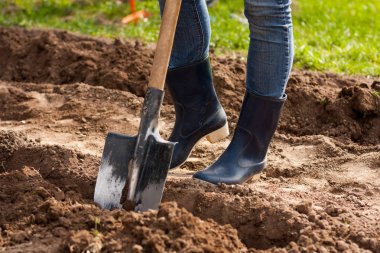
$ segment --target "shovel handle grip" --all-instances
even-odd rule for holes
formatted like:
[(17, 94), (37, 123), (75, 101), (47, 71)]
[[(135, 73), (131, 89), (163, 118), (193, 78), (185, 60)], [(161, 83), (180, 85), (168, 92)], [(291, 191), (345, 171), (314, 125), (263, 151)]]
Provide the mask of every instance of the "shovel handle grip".
[(182, 0), (166, 0), (160, 28), (159, 36), (157, 44), (149, 81), (149, 87), (157, 88), (158, 89), (163, 90), (164, 88), (165, 81), (169, 62), (173, 44), (178, 18)]

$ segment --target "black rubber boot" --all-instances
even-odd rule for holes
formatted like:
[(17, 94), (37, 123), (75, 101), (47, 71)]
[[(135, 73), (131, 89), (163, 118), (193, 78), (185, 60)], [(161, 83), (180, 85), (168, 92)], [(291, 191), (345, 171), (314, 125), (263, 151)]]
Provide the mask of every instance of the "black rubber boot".
[(194, 174), (192, 177), (215, 184), (221, 183), (230, 184), (237, 184), (245, 182), (262, 171), (266, 165), (266, 154), (270, 143), (278, 124), (283, 105), (286, 99), (286, 95), (281, 99), (274, 99), (260, 96), (247, 92), (243, 102), (239, 120), (232, 140), (228, 147), (215, 163), (204, 170)]
[(208, 58), (202, 62), (168, 71), (166, 82), (174, 103), (176, 115), (176, 119), (172, 134), (168, 141), (177, 142), (175, 146), (170, 168), (176, 167), (184, 163), (190, 154), (193, 147), (202, 137), (206, 137), (211, 142), (215, 142), (221, 140), (229, 135), (227, 120), (226, 115), (216, 95), (212, 81), (211, 66)]

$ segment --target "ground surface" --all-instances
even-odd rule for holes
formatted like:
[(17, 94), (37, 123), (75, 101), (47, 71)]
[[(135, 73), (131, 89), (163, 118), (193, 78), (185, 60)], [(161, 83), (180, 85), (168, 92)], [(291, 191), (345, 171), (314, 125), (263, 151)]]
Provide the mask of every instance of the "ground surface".
[[(192, 173), (205, 167), (217, 158), (228, 145), (229, 139), (213, 145), (203, 140), (197, 145), (188, 161), (181, 168), (171, 171), (165, 190), (163, 204), (159, 212), (139, 214), (119, 210), (103, 211), (94, 205), (92, 198), (104, 137), (109, 130), (130, 134), (136, 133), (139, 122), (139, 115), (154, 50), (138, 42), (109, 41), (77, 36), (63, 32), (30, 31), (0, 28), (0, 252), (248, 252), (380, 252), (380, 82), (377, 78), (351, 77), (326, 73), (294, 71), (287, 89), (288, 99), (281, 122), (268, 156), (269, 166), (259, 180), (238, 186), (215, 186), (190, 179)], [(228, 115), (231, 131), (235, 127), (244, 90), (245, 63), (237, 58), (217, 58), (213, 57), (215, 86)], [(168, 137), (174, 118), (170, 98), (166, 98), (162, 109), (161, 130), (164, 137)]]

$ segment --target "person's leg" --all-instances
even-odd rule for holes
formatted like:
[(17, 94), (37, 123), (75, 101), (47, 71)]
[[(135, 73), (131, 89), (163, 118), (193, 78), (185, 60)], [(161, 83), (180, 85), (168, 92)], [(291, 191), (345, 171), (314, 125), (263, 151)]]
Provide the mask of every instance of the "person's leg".
[[(228, 136), (228, 127), (226, 115), (216, 95), (212, 81), (211, 66), (208, 57), (209, 52), (210, 30), (210, 22), (207, 8), (205, 0), (183, 0), (178, 23), (166, 81), (167, 86), (174, 103), (176, 118), (175, 124), (169, 140), (177, 143), (174, 148), (172, 160), (170, 167), (173, 168), (178, 166), (185, 162), (195, 144), (203, 137), (207, 136), (212, 143)], [(162, 11), (163, 9), (164, 1), (160, 0), (160, 5)]]
[[(169, 65), (169, 69), (177, 68), (189, 65), (203, 60), (207, 58), (209, 54), (210, 34), (211, 34), (210, 21), (208, 11), (205, 0), (182, 0), (181, 8), (177, 25), (173, 48)], [(159, 0), (161, 14), (166, 0)]]
[(243, 183), (262, 171), (266, 165), (266, 156), (269, 145), (277, 127), (286, 96), (284, 92), (292, 64), (293, 54), (292, 23), (290, 11), (290, 0), (245, 0), (245, 13), (250, 25), (250, 43), (247, 67), (246, 94), (242, 106), (238, 123), (232, 141), (226, 150), (216, 162), (202, 171), (195, 173), (193, 177), (216, 184), (220, 183), (233, 184)]
[(291, 0), (245, 0), (245, 14), (248, 20), (250, 29), (250, 44), (248, 54), (246, 87), (248, 92), (254, 93), (257, 95), (275, 98), (281, 98), (284, 93), (293, 61), (293, 45), (292, 20), (290, 7)]

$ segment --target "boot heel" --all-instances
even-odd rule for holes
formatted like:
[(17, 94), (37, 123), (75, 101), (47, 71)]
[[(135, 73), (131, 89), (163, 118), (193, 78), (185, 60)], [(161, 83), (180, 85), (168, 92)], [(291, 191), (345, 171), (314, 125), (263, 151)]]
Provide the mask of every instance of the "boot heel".
[(207, 135), (206, 137), (209, 142), (214, 143), (219, 141), (227, 137), (228, 137), (229, 133), (228, 122), (226, 122), (226, 124), (221, 128)]

